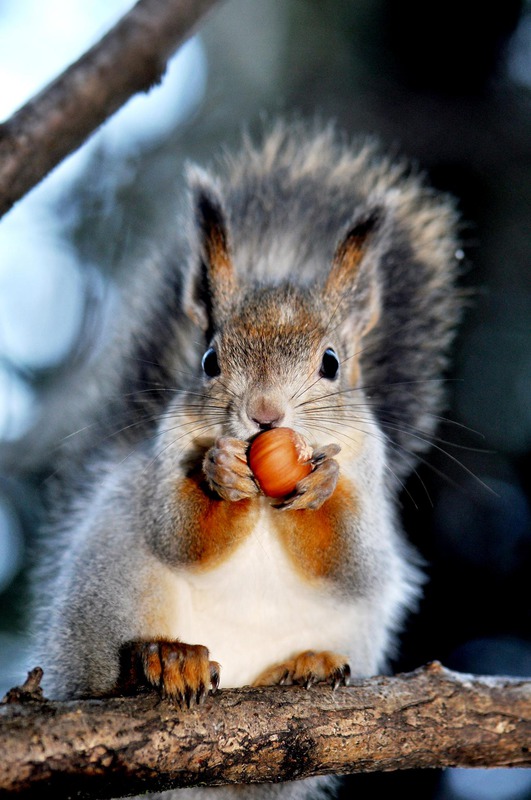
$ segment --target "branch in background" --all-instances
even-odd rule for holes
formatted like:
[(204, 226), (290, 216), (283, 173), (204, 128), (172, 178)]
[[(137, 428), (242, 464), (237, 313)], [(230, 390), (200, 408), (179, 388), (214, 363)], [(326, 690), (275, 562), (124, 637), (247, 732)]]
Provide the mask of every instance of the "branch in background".
[(54, 81), (0, 126), (0, 217), (68, 155), (75, 150), (109, 117), (135, 93), (148, 90), (161, 80), (169, 58), (181, 43), (191, 35), (197, 23), (219, 0), (141, 0), (118, 23), (113, 29)]
[(449, 766), (531, 766), (531, 681), (496, 677), (480, 677), (449, 672), (436, 662), (409, 674), (354, 681), (354, 686), (333, 691), (328, 687), (277, 687), (224, 690), (208, 698), (203, 706), (182, 710), (152, 693), (136, 697), (51, 703), (41, 699), (38, 683), (40, 669), (29, 674), (30, 684), (9, 693), (0, 709), (0, 797), (17, 792), (17, 798), (40, 798), (44, 787), (57, 800), (68, 796), (105, 798), (182, 786), (291, 780), (316, 775)]

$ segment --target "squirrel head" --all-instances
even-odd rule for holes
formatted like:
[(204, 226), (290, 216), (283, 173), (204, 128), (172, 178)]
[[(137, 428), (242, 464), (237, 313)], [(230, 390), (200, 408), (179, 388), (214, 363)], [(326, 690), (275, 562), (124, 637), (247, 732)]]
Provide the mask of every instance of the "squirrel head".
[(284, 425), (302, 429), (304, 413), (315, 398), (327, 396), (340, 398), (342, 389), (352, 388), (359, 379), (359, 355), (362, 337), (376, 324), (379, 316), (378, 263), (381, 256), (384, 225), (383, 211), (377, 208), (356, 218), (340, 235), (330, 262), (324, 265), (320, 285), (304, 287), (287, 283), (272, 285), (246, 284), (234, 267), (230, 231), (221, 195), (215, 182), (203, 173), (195, 172), (192, 179), (192, 196), (198, 257), (190, 270), (185, 291), (185, 307), (189, 317), (204, 330), (207, 346), (201, 362), (208, 391), (227, 404), (227, 433), (244, 439), (268, 427)]

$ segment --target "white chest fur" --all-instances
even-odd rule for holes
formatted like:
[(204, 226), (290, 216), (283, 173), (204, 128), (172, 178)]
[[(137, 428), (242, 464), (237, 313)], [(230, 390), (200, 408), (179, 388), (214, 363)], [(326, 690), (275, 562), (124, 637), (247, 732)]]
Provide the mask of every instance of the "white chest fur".
[[(370, 634), (362, 602), (347, 604), (329, 593), (321, 583), (312, 584), (299, 576), (289, 561), (268, 521), (268, 515), (262, 511), (256, 528), (230, 558), (215, 569), (198, 572), (187, 570), (169, 573), (166, 577), (166, 619), (170, 621), (171, 630), (165, 634), (191, 644), (203, 644), (209, 648), (211, 658), (222, 664), (221, 685), (226, 687), (250, 684), (265, 668), (307, 649), (330, 650), (349, 656), (354, 649), (363, 662), (372, 661), (372, 656), (363, 657), (363, 647), (360, 636), (366, 641)], [(369, 673), (376, 667), (371, 663), (364, 663), (360, 671)]]

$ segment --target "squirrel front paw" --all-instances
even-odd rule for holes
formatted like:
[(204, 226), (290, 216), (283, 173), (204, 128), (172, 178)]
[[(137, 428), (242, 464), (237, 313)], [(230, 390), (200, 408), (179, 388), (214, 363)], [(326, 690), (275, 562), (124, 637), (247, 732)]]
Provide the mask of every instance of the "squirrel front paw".
[(331, 684), (334, 690), (340, 685), (346, 685), (351, 673), (348, 661), (344, 656), (328, 651), (316, 651), (307, 650), (288, 660), (274, 665), (262, 672), (253, 683), (254, 686), (282, 685), (287, 684), (299, 684), (308, 688), (318, 682), (326, 682)]
[(247, 453), (248, 443), (231, 437), (220, 437), (207, 452), (203, 461), (203, 471), (210, 487), (214, 491), (223, 499), (233, 502), (252, 497), (258, 494), (259, 490), (247, 462)]
[(313, 467), (310, 474), (297, 483), (294, 494), (274, 507), (283, 510), (295, 510), (310, 509), (315, 510), (321, 507), (325, 501), (331, 497), (336, 487), (339, 474), (339, 463), (332, 457), (339, 453), (341, 447), (335, 443), (313, 451), (311, 462)]
[(220, 664), (209, 660), (209, 650), (203, 645), (191, 645), (176, 641), (161, 641), (136, 642), (136, 650), (139, 655), (145, 679), (152, 686), (159, 690), (162, 696), (170, 698), (189, 707), (194, 701), (198, 704), (202, 703), (211, 688), (215, 691), (219, 687), (220, 671)]

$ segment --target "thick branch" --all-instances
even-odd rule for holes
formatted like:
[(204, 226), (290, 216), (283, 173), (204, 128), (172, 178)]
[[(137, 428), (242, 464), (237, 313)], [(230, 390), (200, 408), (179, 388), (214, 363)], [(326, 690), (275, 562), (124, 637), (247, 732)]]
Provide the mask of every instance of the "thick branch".
[(531, 681), (454, 674), (435, 663), (409, 674), (355, 681), (353, 686), (332, 691), (329, 687), (278, 687), (221, 691), (200, 707), (182, 710), (152, 694), (139, 697), (57, 703), (43, 701), (21, 702), (21, 692), (14, 692), (0, 712), (0, 797), (16, 791), (23, 798), (41, 796), (43, 785), (57, 799), (73, 793), (79, 797), (107, 797), (180, 786), (291, 780), (318, 774), (345, 774), (366, 771), (453, 766), (531, 766)]
[(140, 0), (99, 43), (88, 51), (51, 84), (31, 100), (0, 127), (0, 216), (7, 212), (15, 202), (34, 186), (65, 157), (79, 147), (94, 130), (137, 92), (146, 91), (161, 80), (168, 59), (178, 46), (190, 35), (198, 21), (219, 0)]

